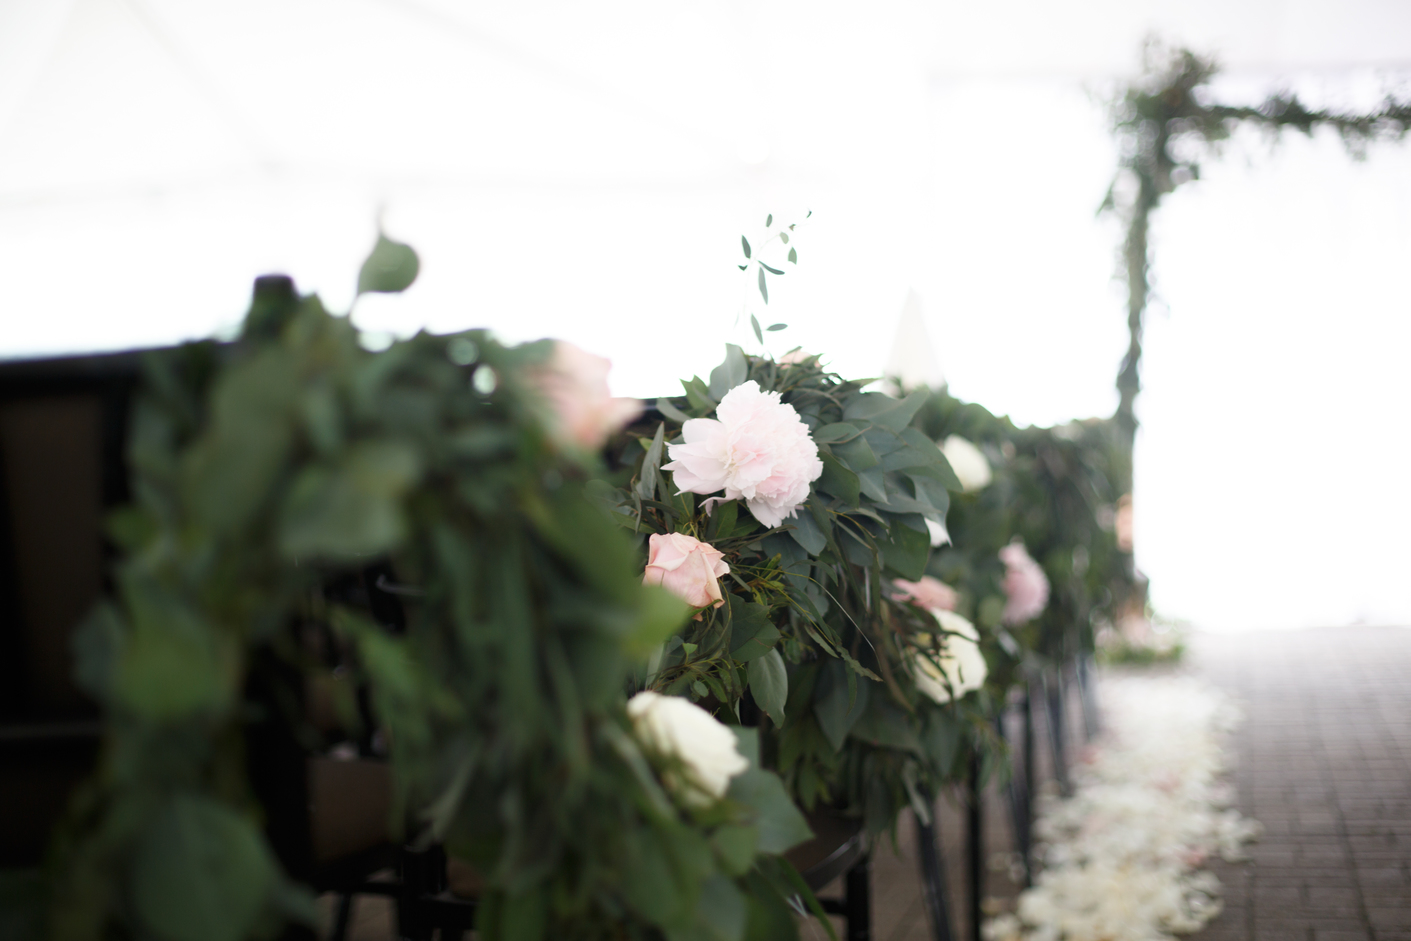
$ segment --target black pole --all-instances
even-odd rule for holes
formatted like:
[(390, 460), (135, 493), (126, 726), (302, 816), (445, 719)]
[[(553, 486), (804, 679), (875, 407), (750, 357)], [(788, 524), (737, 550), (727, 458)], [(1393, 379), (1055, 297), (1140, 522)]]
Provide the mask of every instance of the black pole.
[[(1025, 817), (1025, 778), (1028, 772), (1026, 767), (1022, 769), (1011, 760), (1010, 774), (1007, 791), (1013, 837), (1016, 850), (1023, 860), (1025, 886), (1029, 886), (1027, 852), (1028, 838), (1026, 830), (1027, 824)], [(1010, 740), (1006, 723), (1008, 717), (1010, 704), (1006, 703), (997, 716), (996, 727), (1001, 740), (1008, 745)]]
[(870, 853), (866, 853), (854, 866), (848, 870), (845, 877), (846, 919), (847, 926), (846, 935), (847, 941), (871, 941), (870, 877), (871, 865)]
[(1049, 736), (1052, 752), (1054, 776), (1061, 794), (1065, 797), (1070, 796), (1070, 790), (1066, 754), (1062, 668), (1061, 664), (1054, 669), (1051, 675), (1046, 671), (1042, 677), (1047, 696)]
[(1023, 712), (1023, 767), (1024, 771), (1023, 798), (1023, 833), (1021, 839), (1021, 849), (1024, 859), (1026, 887), (1032, 886), (1032, 842), (1034, 798), (1037, 789), (1038, 775), (1036, 764), (1036, 750), (1032, 677), (1026, 674), (1024, 685)]
[(1086, 653), (1079, 656), (1077, 667), (1080, 677), (1086, 737), (1090, 740), (1101, 731), (1101, 725), (1094, 671), (1092, 654)]
[(931, 928), (932, 941), (953, 941), (953, 937), (943, 859), (938, 846), (939, 829), (934, 796), (923, 790), (923, 796), (931, 813), (931, 823), (925, 823), (919, 815), (914, 815), (923, 886), (923, 898)]
[(983, 816), (981, 770), (981, 761), (978, 751), (971, 751), (968, 811), (968, 828), (969, 832), (968, 849), (970, 938), (974, 941), (981, 941), (982, 901), (984, 884), (983, 849)]

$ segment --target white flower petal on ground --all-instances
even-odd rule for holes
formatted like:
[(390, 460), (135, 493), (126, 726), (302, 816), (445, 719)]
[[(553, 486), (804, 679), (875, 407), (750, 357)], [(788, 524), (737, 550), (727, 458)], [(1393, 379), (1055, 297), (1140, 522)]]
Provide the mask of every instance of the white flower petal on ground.
[(763, 392), (756, 381), (750, 380), (728, 391), (716, 408), (717, 419), (690, 419), (683, 424), (684, 443), (668, 445), (668, 454), (672, 461), (661, 468), (673, 473), (678, 492), (712, 494), (723, 490), (726, 500), (744, 499), (751, 514), (770, 529), (793, 517), (808, 497), (811, 483), (821, 475), (824, 467), (808, 429), (792, 406), (781, 402), (779, 392)]
[(1111, 679), (1101, 685), (1106, 726), (1091, 760), (1075, 769), (1072, 799), (1042, 798), (1035, 832), (1044, 866), (1033, 887), (1020, 895), (1016, 915), (991, 920), (986, 935), (994, 941), (1038, 941), (1042, 939), (1115, 938), (1162, 941), (1198, 930), (1221, 910), (1218, 878), (1198, 867), (1215, 855), (1238, 860), (1243, 844), (1259, 835), (1259, 824), (1221, 807), (1226, 789), (1219, 777), (1226, 769), (1223, 739), (1238, 721), (1238, 713), (1224, 696), (1190, 677)]
[(730, 779), (748, 770), (749, 762), (738, 751), (735, 734), (705, 710), (683, 698), (642, 690), (627, 702), (627, 712), (637, 738), (651, 751), (664, 759), (680, 761), (683, 775), (668, 773), (662, 780), (683, 803), (695, 806), (707, 806), (725, 795)]

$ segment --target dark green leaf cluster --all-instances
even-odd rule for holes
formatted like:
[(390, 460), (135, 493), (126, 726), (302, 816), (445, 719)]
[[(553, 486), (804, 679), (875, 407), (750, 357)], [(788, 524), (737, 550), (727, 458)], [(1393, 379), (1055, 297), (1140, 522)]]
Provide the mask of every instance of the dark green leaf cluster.
[[(131, 421), (134, 504), (114, 517), (112, 531), (122, 548), (114, 599), (97, 610), (81, 633), (78, 672), (106, 713), (100, 772), (76, 806), (52, 879), (51, 934), (74, 941), (121, 935), (180, 941), (275, 937), (290, 920), (314, 924), (313, 899), (286, 876), (266, 841), (244, 759), (246, 731), (261, 707), (248, 697), (269, 663), (305, 682), (327, 679), (301, 639), (327, 635), (369, 690), (378, 734), (388, 743), (396, 797), (392, 828), (412, 841), (440, 841), (484, 878), (477, 928), (483, 938), (656, 938), (722, 941), (793, 936), (797, 876), (777, 855), (809, 834), (778, 778), (752, 764), (722, 801), (702, 810), (679, 805), (663, 787), (673, 759), (640, 748), (624, 711), (633, 666), (675, 632), (688, 612), (678, 598), (644, 585), (630, 538), (582, 494), (597, 469), (554, 443), (535, 379), (549, 344), (504, 347), (484, 332), (415, 337), (375, 354), (361, 348), (356, 329), (280, 279), (263, 279), (241, 342), (226, 350), (202, 343), (151, 358), (146, 391)], [(392, 634), (327, 587), (380, 559), (407, 586), (404, 632)], [(363, 270), (360, 290), (397, 290), (415, 274), (401, 247), (382, 241)], [(315, 750), (319, 735), (296, 710), (279, 718)]]
[[(1121, 493), (1117, 485), (1121, 454), (1112, 420), (1089, 420), (1052, 428), (1021, 428), (975, 404), (963, 402), (938, 389), (917, 416), (917, 426), (940, 440), (955, 434), (979, 446), (991, 464), (993, 482), (979, 491), (955, 495), (946, 524), (952, 541), (932, 556), (929, 573), (959, 590), (959, 611), (980, 626), (995, 684), (1008, 686), (1020, 664), (1051, 665), (1093, 650), (1094, 624), (1114, 618), (1140, 591), (1129, 553), (1118, 545), (1114, 522)], [(1007, 627), (1000, 622), (1005, 600), (1000, 549), (1014, 538), (1021, 539), (1050, 582), (1050, 598), (1045, 612), (1029, 624)]]
[[(628, 487), (602, 495), (620, 522), (642, 539), (653, 533), (686, 533), (723, 551), (731, 571), (723, 581), (727, 603), (702, 615), (667, 642), (644, 679), (645, 685), (697, 699), (731, 721), (752, 721), (751, 703), (769, 717), (766, 753), (804, 806), (824, 801), (864, 814), (873, 830), (889, 829), (908, 802), (921, 808), (920, 790), (936, 787), (955, 771), (958, 756), (979, 742), (991, 749), (983, 697), (968, 697), (959, 705), (941, 706), (918, 692), (910, 670), (918, 657), (938, 657), (945, 641), (930, 613), (892, 599), (891, 578), (918, 579), (926, 571), (931, 552), (927, 520), (943, 523), (957, 479), (933, 440), (912, 425), (929, 394), (924, 389), (902, 399), (863, 390), (872, 380), (845, 380), (822, 367), (816, 356), (785, 365), (729, 345), (725, 360), (708, 378), (683, 381), (685, 396), (657, 400), (659, 419), (626, 445), (619, 463), (634, 470)], [(711, 415), (728, 391), (751, 379), (794, 408), (809, 428), (825, 469), (804, 505), (779, 527), (766, 530), (735, 500), (706, 513), (690, 493), (679, 494), (661, 468), (665, 444), (679, 440), (682, 422)]]

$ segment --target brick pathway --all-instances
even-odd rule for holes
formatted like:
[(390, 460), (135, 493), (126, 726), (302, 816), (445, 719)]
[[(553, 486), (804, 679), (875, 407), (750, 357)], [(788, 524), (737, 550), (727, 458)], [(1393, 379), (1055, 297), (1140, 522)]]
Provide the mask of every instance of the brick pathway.
[(1265, 835), (1250, 850), (1252, 864), (1216, 867), (1225, 888), (1226, 910), (1196, 938), (1201, 941), (1411, 941), (1411, 628), (1347, 628), (1196, 636), (1189, 665), (1243, 702), (1248, 719), (1236, 735), (1238, 809), (1264, 823)]

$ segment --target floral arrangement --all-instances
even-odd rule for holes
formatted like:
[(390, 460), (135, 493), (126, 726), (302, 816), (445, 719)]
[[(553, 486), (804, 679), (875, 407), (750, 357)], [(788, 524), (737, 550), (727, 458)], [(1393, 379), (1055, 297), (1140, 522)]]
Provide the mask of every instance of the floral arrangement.
[(685, 395), (662, 399), (617, 452), (624, 484), (597, 494), (618, 522), (645, 544), (645, 582), (664, 585), (697, 609), (694, 618), (653, 656), (639, 682), (647, 690), (686, 697), (732, 722), (760, 723), (764, 752), (805, 808), (824, 802), (844, 812), (863, 814), (872, 830), (888, 829), (908, 803), (927, 814), (923, 793), (954, 777), (959, 755), (974, 747), (992, 748), (983, 690), (987, 668), (974, 625), (950, 609), (945, 587), (925, 578), (934, 528), (943, 528), (952, 492), (963, 487), (940, 448), (911, 424), (927, 392), (900, 399), (863, 389), (871, 380), (845, 380), (798, 350), (777, 361), (733, 346), (709, 378), (683, 381)]
[[(313, 898), (288, 877), (258, 824), (260, 809), (246, 778), (243, 745), (252, 682), (273, 684), (293, 703), (304, 678), (327, 667), (305, 653), (305, 632), (331, 632), (367, 685), (395, 781), (394, 829), (410, 841), (439, 842), (485, 877), (476, 926), (487, 938), (792, 938), (798, 929), (787, 899), (813, 897), (779, 854), (810, 834), (778, 777), (762, 769), (754, 730), (728, 728), (685, 699), (648, 693), (627, 699), (633, 668), (687, 621), (690, 609), (667, 589), (646, 585), (628, 537), (582, 495), (601, 470), (596, 448), (639, 407), (607, 396), (605, 362), (561, 344), (501, 345), (485, 332), (413, 337), (376, 354), (361, 347), (355, 328), (280, 278), (259, 282), (241, 340), (227, 349), (206, 342), (152, 356), (131, 436), (134, 504), (112, 521), (122, 548), (114, 598), (97, 609), (80, 636), (78, 675), (106, 712), (104, 755), (60, 842), (48, 895), (50, 935), (75, 941), (119, 934), (176, 941), (275, 937), (289, 923), (315, 924)], [(342, 574), (380, 558), (415, 591), (402, 634), (390, 633), (325, 589)], [(400, 290), (415, 276), (415, 254), (384, 239), (365, 266), (360, 290)], [(688, 563), (688, 552), (657, 554), (662, 583)], [(315, 749), (319, 735), (296, 714), (283, 717)]]

